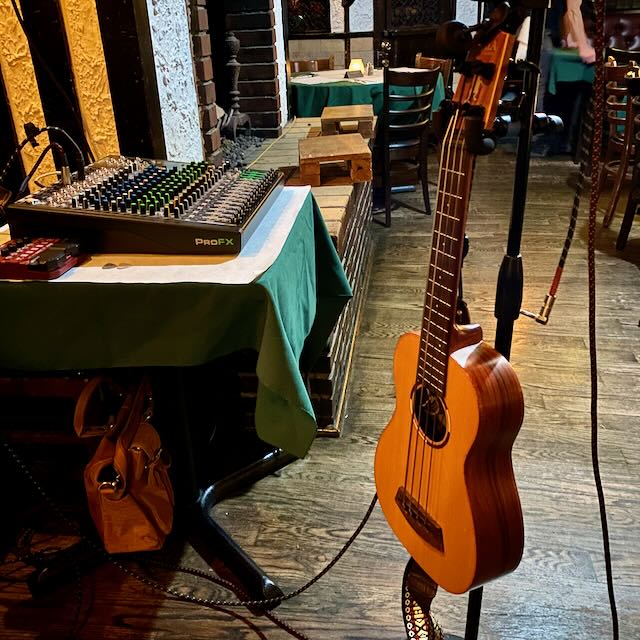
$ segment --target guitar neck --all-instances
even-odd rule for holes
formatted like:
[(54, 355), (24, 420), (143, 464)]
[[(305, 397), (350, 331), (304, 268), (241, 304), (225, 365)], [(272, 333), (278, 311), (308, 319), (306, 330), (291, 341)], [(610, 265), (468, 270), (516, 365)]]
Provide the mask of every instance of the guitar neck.
[(444, 395), (449, 351), (456, 315), (457, 295), (461, 271), (465, 229), (475, 158), (464, 146), (464, 125), (457, 123), (458, 113), (451, 118), (441, 149), (437, 202), (434, 222), (420, 342), (420, 353), (417, 376), (418, 383), (424, 384), (440, 395)]

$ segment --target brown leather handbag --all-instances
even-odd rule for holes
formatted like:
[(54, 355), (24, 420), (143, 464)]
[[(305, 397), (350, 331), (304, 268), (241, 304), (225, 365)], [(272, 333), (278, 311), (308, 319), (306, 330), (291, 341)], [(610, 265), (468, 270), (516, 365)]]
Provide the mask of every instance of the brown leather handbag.
[[(145, 376), (137, 386), (125, 392), (125, 398), (112, 424), (108, 425), (94, 455), (85, 469), (84, 480), (90, 513), (106, 550), (110, 553), (120, 553), (156, 550), (160, 548), (171, 529), (173, 518), (174, 496), (168, 472), (169, 465), (163, 453), (159, 435), (149, 421), (151, 416), (150, 389), (149, 381)], [(91, 399), (105, 383), (104, 378), (90, 380), (78, 401), (74, 422), (77, 434), (83, 437), (96, 434), (96, 427), (86, 427), (87, 407), (92, 404)]]

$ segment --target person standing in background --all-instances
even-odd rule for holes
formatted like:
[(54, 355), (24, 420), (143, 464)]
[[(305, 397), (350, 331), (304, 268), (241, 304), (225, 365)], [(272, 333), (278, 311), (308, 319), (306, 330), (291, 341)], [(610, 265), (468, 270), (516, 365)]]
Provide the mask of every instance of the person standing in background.
[[(587, 36), (584, 24), (583, 11), (588, 12), (588, 6), (583, 7), (583, 0), (554, 0), (548, 11), (540, 60), (540, 73), (538, 91), (536, 103), (536, 111), (545, 112), (545, 99), (551, 55), (554, 48), (577, 48), (581, 60), (586, 64), (593, 64), (595, 60), (595, 52), (590, 40)], [(570, 152), (569, 133), (572, 123), (568, 121), (564, 123), (567, 130), (562, 137), (564, 141), (558, 146), (558, 140), (551, 140), (545, 133), (538, 137), (533, 146), (533, 152), (537, 155), (545, 155), (556, 152), (565, 153)], [(566, 120), (568, 114), (558, 114)]]
[(587, 38), (581, 8), (582, 0), (566, 0), (566, 10), (563, 16), (564, 37), (567, 48), (577, 48), (582, 61), (587, 64), (594, 64), (596, 59), (595, 51), (590, 40)]

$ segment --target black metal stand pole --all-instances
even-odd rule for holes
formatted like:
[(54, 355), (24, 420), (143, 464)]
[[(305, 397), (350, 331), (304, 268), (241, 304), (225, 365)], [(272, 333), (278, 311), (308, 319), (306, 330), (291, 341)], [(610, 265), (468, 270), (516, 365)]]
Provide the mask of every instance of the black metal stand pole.
[(533, 117), (536, 101), (539, 63), (547, 8), (532, 9), (527, 56), (530, 67), (525, 71), (524, 84), (524, 97), (521, 113), (521, 126), (519, 136), (515, 172), (512, 211), (506, 251), (498, 276), (494, 314), (497, 319), (495, 349), (508, 359), (510, 355), (513, 325), (520, 313), (523, 287), (523, 271), (520, 249), (526, 203), (529, 169)]
[[(525, 71), (523, 90), (525, 94), (521, 111), (521, 125), (518, 143), (512, 204), (512, 211), (506, 252), (499, 271), (494, 314), (497, 319), (495, 349), (508, 359), (510, 355), (514, 323), (520, 313), (523, 291), (523, 271), (520, 250), (528, 183), (533, 116), (536, 102), (539, 63), (546, 15), (546, 8), (532, 8), (528, 45), (527, 59), (531, 66)], [(482, 587), (470, 591), (469, 596), (464, 640), (477, 640), (483, 592)]]

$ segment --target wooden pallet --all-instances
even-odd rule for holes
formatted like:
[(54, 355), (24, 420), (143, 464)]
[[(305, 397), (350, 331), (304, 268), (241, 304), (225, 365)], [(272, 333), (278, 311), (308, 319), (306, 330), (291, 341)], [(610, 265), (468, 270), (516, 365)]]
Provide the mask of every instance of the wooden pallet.
[(374, 114), (372, 105), (348, 105), (346, 106), (324, 107), (321, 117), (321, 130), (323, 136), (328, 136), (346, 133), (354, 130), (361, 134), (363, 138), (368, 138), (372, 137), (373, 130)]
[(323, 136), (303, 139), (298, 142), (300, 177), (301, 183), (319, 187), (322, 183), (321, 170), (321, 164), (331, 163), (331, 167), (335, 170), (336, 164), (346, 166), (348, 174), (347, 178), (350, 183), (369, 182), (372, 178), (372, 166), (371, 151), (367, 143), (359, 133), (336, 136)]

